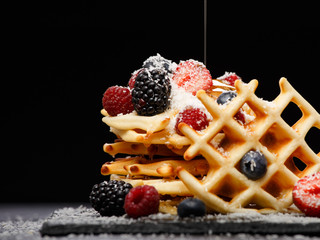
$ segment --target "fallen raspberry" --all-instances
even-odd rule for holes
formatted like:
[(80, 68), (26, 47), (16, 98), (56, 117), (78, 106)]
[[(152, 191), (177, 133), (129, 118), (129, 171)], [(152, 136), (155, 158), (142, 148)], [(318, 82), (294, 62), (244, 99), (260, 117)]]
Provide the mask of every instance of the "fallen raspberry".
[(139, 186), (131, 189), (129, 193), (126, 195), (124, 207), (126, 212), (129, 216), (133, 218), (137, 218), (141, 216), (146, 216), (151, 214), (158, 213), (159, 209), (160, 197), (155, 187), (147, 185), (142, 185), (144, 186)]
[(235, 81), (237, 80), (241, 80), (241, 78), (239, 76), (234, 73), (230, 73), (226, 72), (223, 76), (219, 77), (218, 79), (223, 81), (225, 84), (232, 86), (234, 86)]
[(177, 118), (176, 124), (175, 127), (177, 133), (181, 135), (183, 135), (180, 131), (178, 127), (178, 125), (182, 122), (186, 123), (188, 125), (192, 128), (197, 131), (200, 131), (204, 129), (209, 125), (209, 121), (206, 114), (198, 108), (188, 108), (181, 112), (180, 112)]
[(304, 213), (308, 216), (319, 217), (320, 217), (320, 172), (301, 178), (294, 187), (293, 192), (293, 201), (296, 206)]
[(187, 92), (191, 92), (194, 95), (196, 95), (197, 91), (202, 90), (200, 89), (207, 90), (213, 85), (212, 78), (208, 69), (201, 63), (197, 61), (193, 60), (189, 60), (187, 61), (182, 61), (177, 67), (172, 79), (178, 86), (184, 88)]
[(126, 114), (131, 113), (134, 109), (132, 102), (132, 98), (130, 90), (128, 88), (119, 86), (112, 86), (107, 89), (104, 94), (102, 100), (103, 108), (107, 111), (110, 116), (116, 116), (119, 114)]

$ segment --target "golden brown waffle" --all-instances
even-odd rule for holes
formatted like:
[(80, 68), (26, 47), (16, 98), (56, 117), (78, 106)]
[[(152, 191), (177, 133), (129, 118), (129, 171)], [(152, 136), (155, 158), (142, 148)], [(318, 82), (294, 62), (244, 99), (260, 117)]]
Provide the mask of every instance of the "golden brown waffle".
[[(124, 115), (110, 117), (105, 109), (101, 110), (101, 114), (105, 116), (102, 120), (105, 123), (110, 127), (112, 132), (121, 140), (128, 143), (141, 143), (147, 146), (153, 144), (162, 145), (166, 146), (178, 155), (182, 155), (181, 149), (185, 146), (187, 146), (191, 143), (189, 139), (174, 132), (171, 132), (169, 124), (172, 120), (182, 109), (172, 109), (160, 114), (149, 117), (138, 116), (136, 112)], [(214, 80), (215, 82), (214, 86), (208, 92), (213, 99), (216, 99), (223, 91), (234, 90), (234, 87), (223, 84), (220, 80)], [(243, 109), (249, 116), (252, 113), (245, 105)], [(111, 146), (120, 150), (119, 146), (108, 144), (107, 146)], [(104, 148), (105, 151), (109, 153), (109, 148)], [(141, 144), (139, 149), (142, 150)], [(124, 144), (120, 147), (124, 148)]]
[[(200, 154), (208, 161), (209, 169), (206, 177), (201, 180), (197, 179), (187, 170), (182, 167), (178, 167), (178, 175), (190, 192), (205, 202), (208, 207), (215, 211), (224, 213), (229, 212), (258, 211), (262, 212), (277, 211), (285, 211), (292, 203), (292, 190), (294, 185), (299, 178), (320, 171), (320, 153), (315, 154), (305, 141), (305, 136), (312, 127), (320, 128), (320, 115), (312, 107), (288, 82), (285, 78), (281, 78), (280, 83), (281, 93), (271, 102), (265, 101), (255, 95), (255, 91), (258, 85), (258, 80), (252, 80), (248, 85), (236, 80), (235, 86), (238, 94), (228, 105), (218, 105), (214, 99), (201, 90), (196, 95), (206, 107), (214, 119), (205, 131), (200, 134), (184, 123), (179, 123), (179, 130), (190, 140), (191, 144), (184, 154), (184, 160), (190, 160)], [(250, 180), (239, 170), (239, 161), (249, 150), (257, 150), (264, 154), (268, 162), (266, 175), (257, 181)], [(291, 101), (300, 108), (303, 116), (292, 126), (288, 125), (280, 115)], [(245, 103), (255, 112), (255, 120), (244, 126), (235, 121), (234, 116)], [(294, 163), (294, 158), (298, 159), (306, 165), (303, 170), (299, 170)], [(224, 133), (218, 142), (214, 140), (220, 134)]]
[(108, 162), (104, 164), (101, 169), (102, 176), (103, 175), (117, 174), (124, 175), (129, 175), (133, 177), (139, 176), (143, 177), (144, 176), (156, 177), (169, 178), (174, 179), (176, 176), (176, 168), (181, 167), (185, 168), (188, 172), (195, 176), (203, 176), (207, 174), (209, 167), (208, 162), (204, 159), (197, 159), (189, 161), (182, 160), (169, 158), (164, 158), (152, 160), (149, 160), (142, 157), (131, 157), (127, 158), (118, 159), (114, 162)]

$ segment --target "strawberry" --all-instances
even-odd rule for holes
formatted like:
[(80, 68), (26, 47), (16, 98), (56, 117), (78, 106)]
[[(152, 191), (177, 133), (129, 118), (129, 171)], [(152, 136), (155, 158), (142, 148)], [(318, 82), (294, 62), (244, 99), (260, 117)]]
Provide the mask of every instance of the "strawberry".
[(304, 213), (308, 216), (319, 217), (320, 217), (320, 172), (301, 178), (295, 185), (292, 194), (293, 192), (293, 201), (296, 206)]
[(206, 114), (198, 108), (188, 108), (181, 112), (180, 112), (177, 118), (176, 124), (175, 127), (177, 133), (181, 135), (183, 135), (180, 131), (178, 127), (178, 125), (182, 122), (186, 123), (188, 125), (192, 128), (197, 131), (200, 131), (204, 129), (209, 125), (209, 121)]
[(132, 97), (129, 88), (118, 86), (112, 86), (107, 89), (104, 94), (102, 100), (103, 108), (107, 111), (110, 116), (116, 116), (119, 114), (126, 114), (131, 113), (134, 109), (132, 102)]
[(239, 76), (234, 73), (230, 73), (226, 72), (223, 76), (219, 77), (218, 79), (223, 81), (225, 84), (232, 86), (234, 86), (235, 81), (237, 80), (241, 80), (241, 78)]
[(197, 61), (193, 60), (189, 60), (187, 61), (182, 61), (177, 67), (172, 79), (178, 86), (184, 88), (187, 92), (191, 92), (194, 95), (196, 95), (197, 91), (202, 90), (200, 89), (207, 90), (213, 85), (212, 78), (209, 71), (205, 66), (205, 65)]

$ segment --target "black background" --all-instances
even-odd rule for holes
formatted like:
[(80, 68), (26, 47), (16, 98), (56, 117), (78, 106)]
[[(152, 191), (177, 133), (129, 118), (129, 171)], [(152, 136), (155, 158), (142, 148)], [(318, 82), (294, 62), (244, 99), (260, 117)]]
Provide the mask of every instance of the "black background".
[[(203, 61), (203, 1), (164, 0), (160, 1), (96, 1), (55, 1), (46, 5), (37, 13), (30, 17), (36, 18), (35, 25), (26, 26), (23, 32), (16, 32), (16, 39), (10, 46), (13, 67), (10, 80), (3, 85), (2, 90), (1, 135), (2, 140), (1, 173), (1, 201), (87, 201), (92, 185), (105, 179), (100, 174), (101, 165), (112, 158), (102, 151), (102, 147), (105, 142), (112, 142), (114, 138), (107, 126), (102, 123), (100, 114), (102, 93), (111, 85), (126, 85), (132, 72), (140, 67), (145, 59), (157, 53), (176, 62), (190, 58)], [(208, 0), (208, 33), (207, 66), (214, 78), (221, 76), (226, 71), (236, 72), (246, 83), (255, 78), (259, 80), (257, 95), (272, 101), (279, 93), (278, 80), (282, 77), (287, 77), (290, 83), (320, 112), (319, 89), (319, 44), (316, 5), (303, 5), (299, 2), (279, 6), (268, 2), (259, 1), (256, 5), (233, 4), (226, 1), (222, 4), (215, 1)], [(320, 131), (314, 131), (307, 139), (318, 152), (319, 150)], [(297, 117), (295, 112), (288, 115), (289, 120)]]

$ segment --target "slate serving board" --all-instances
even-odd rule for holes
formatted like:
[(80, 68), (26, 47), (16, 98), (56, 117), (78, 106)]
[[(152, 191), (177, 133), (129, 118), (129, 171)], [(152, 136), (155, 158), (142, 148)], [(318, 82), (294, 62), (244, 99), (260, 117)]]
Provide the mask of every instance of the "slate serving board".
[(57, 236), (72, 234), (99, 234), (103, 233), (118, 234), (130, 233), (131, 234), (160, 234), (164, 233), (171, 234), (223, 234), (228, 233), (235, 234), (239, 233), (256, 234), (268, 234), (291, 235), (300, 234), (312, 236), (320, 236), (320, 218), (309, 218), (296, 214), (282, 214), (264, 215), (258, 214), (248, 215), (240, 214), (218, 215), (209, 215), (205, 217), (191, 218), (181, 219), (175, 216), (159, 214), (149, 217), (145, 217), (137, 219), (131, 219), (125, 216), (117, 217), (101, 217), (91, 209), (83, 207), (76, 209), (62, 209), (54, 212), (52, 216), (44, 222), (40, 231), (42, 235)]

